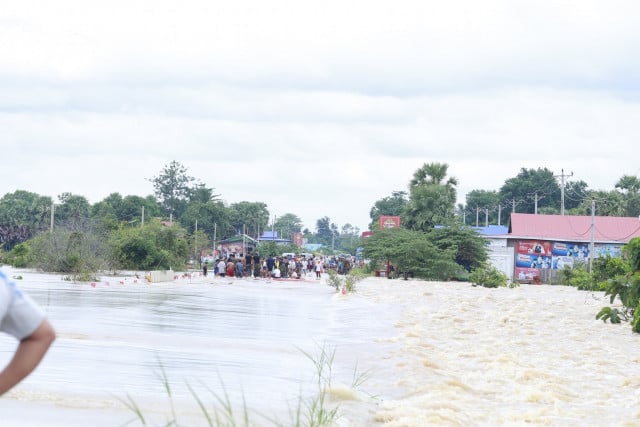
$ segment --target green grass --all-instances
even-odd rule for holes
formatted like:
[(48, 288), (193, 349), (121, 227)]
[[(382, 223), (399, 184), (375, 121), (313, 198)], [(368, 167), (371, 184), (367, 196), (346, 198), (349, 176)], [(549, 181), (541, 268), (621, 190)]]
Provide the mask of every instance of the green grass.
[[(325, 346), (318, 346), (318, 354), (313, 354), (298, 348), (311, 362), (315, 370), (315, 382), (317, 389), (311, 397), (304, 397), (302, 392), (298, 395), (295, 407), (289, 409), (289, 419), (284, 422), (256, 412), (252, 413), (249, 409), (243, 394), (242, 403), (242, 409), (240, 413), (236, 412), (224, 382), (218, 372), (218, 377), (221, 393), (204, 386), (210, 394), (214, 404), (207, 404), (191, 385), (186, 384), (199, 409), (203, 419), (209, 427), (250, 427), (254, 425), (265, 425), (265, 423), (251, 424), (257, 417), (270, 423), (276, 427), (327, 427), (333, 425), (340, 416), (339, 405), (330, 403), (331, 386), (333, 375), (333, 366), (336, 354), (335, 349), (329, 352)], [(174, 403), (174, 397), (171, 386), (162, 362), (158, 360), (160, 371), (158, 375), (168, 399), (169, 403), (168, 414), (164, 427), (176, 427), (180, 426)], [(143, 411), (133, 398), (128, 393), (125, 399), (119, 399), (127, 409), (134, 413), (134, 418), (122, 426), (136, 425), (149, 426), (149, 421)], [(369, 371), (361, 374), (355, 366), (352, 381), (352, 388), (356, 389), (361, 387), (370, 375)]]

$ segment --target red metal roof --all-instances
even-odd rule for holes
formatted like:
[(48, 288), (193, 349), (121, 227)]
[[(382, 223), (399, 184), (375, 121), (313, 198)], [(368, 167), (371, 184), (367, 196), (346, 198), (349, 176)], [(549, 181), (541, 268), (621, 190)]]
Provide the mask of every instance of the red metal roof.
[[(581, 241), (591, 241), (592, 216), (550, 215), (512, 213), (509, 233), (512, 237), (552, 240)], [(625, 243), (635, 237), (640, 237), (640, 218), (634, 217), (621, 217), (597, 216), (593, 218), (594, 230), (594, 242)]]

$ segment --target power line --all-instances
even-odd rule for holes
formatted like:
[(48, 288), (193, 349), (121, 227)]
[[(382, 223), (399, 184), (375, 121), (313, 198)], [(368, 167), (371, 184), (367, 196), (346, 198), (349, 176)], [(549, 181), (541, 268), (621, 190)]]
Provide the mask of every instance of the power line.
[(561, 215), (564, 215), (565, 209), (565, 201), (564, 197), (565, 187), (565, 178), (568, 178), (574, 175), (572, 171), (569, 175), (565, 175), (563, 169), (561, 169), (561, 174), (559, 175), (554, 175), (554, 177), (559, 177), (561, 180), (561, 186), (560, 184), (561, 192)]

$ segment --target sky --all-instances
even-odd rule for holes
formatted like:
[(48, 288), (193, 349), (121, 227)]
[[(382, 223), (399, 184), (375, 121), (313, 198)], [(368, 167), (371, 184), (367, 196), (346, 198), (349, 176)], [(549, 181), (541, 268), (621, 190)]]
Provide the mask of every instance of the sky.
[(93, 204), (112, 194), (145, 196), (153, 194), (152, 180), (172, 161), (180, 162), (197, 181), (212, 189), (228, 204), (245, 201), (266, 203), (271, 215), (296, 214), (311, 231), (319, 218), (327, 217), (340, 228), (347, 224), (366, 231), (375, 202), (407, 188), (414, 172), (426, 163), (447, 163), (449, 177), (456, 177), (459, 204), (471, 190), (497, 190), (523, 168), (544, 168), (586, 182), (591, 189), (611, 191), (622, 175), (640, 175), (637, 153), (640, 119), (640, 1), (528, 1), (510, 0), (404, 1), (210, 0), (0, 1), (0, 147), (5, 161), (0, 173), (0, 196), (22, 189), (55, 199), (66, 192), (84, 196)]

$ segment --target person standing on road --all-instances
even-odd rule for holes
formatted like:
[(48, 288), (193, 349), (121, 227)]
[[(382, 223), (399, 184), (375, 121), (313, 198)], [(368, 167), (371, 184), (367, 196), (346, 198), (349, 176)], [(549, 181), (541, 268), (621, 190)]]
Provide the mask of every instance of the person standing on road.
[(46, 318), (41, 308), (30, 298), (19, 289), (14, 282), (9, 279), (4, 272), (0, 270), (0, 330), (16, 338), (19, 342), (12, 358), (0, 373), (0, 395), (6, 393), (34, 371), (41, 361), (55, 339), (55, 332), (52, 326)]

